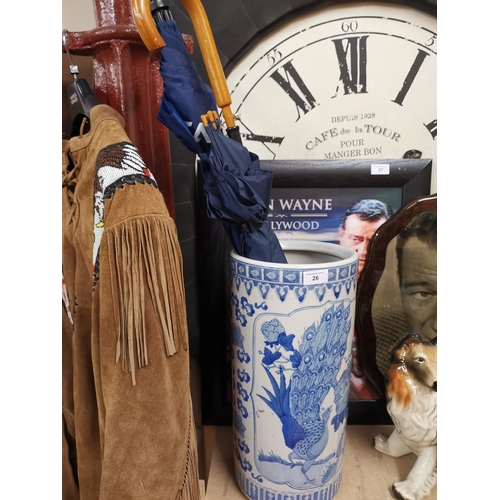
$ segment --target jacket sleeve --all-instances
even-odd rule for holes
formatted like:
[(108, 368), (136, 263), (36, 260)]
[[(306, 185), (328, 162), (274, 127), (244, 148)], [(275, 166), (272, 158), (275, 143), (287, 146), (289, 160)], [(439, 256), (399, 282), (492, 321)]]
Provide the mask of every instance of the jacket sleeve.
[(157, 213), (133, 216), (106, 226), (102, 236), (99, 255), (99, 277), (95, 292), (97, 312), (94, 316), (93, 335), (93, 355), (98, 398), (102, 464), (100, 500), (194, 500), (199, 498), (197, 452), (189, 383), (189, 354), (181, 254), (174, 222), (169, 215)]

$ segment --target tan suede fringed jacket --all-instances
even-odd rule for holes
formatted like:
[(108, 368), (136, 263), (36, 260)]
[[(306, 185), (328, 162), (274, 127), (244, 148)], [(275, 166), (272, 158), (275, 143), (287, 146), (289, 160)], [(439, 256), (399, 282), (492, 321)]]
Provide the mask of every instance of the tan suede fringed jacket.
[[(199, 500), (197, 448), (190, 394), (188, 340), (181, 255), (176, 228), (154, 179), (125, 132), (123, 118), (108, 105), (98, 105), (90, 111), (90, 133), (63, 142), (62, 234), (63, 278), (63, 500)], [(72, 473), (71, 462), (77, 469), (77, 478)]]

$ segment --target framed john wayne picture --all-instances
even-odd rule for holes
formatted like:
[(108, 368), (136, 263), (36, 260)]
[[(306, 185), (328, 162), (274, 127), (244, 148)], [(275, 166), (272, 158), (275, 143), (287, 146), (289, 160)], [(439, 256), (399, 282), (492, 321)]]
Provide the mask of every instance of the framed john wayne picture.
[[(260, 160), (261, 168), (274, 172), (268, 218), (279, 239), (309, 239), (340, 244), (355, 249), (360, 257), (359, 272), (362, 273), (371, 235), (406, 203), (430, 193), (432, 166), (431, 159), (404, 159), (376, 160), (363, 159), (359, 160)], [(199, 234), (201, 242), (198, 254), (200, 281), (201, 352), (202, 384), (202, 415), (204, 425), (229, 425), (231, 421), (231, 364), (229, 355), (230, 337), (229, 319), (230, 287), (229, 252), (231, 248), (226, 236), (218, 223), (207, 218), (205, 211), (202, 186), (199, 182)], [(364, 376), (357, 361), (357, 341), (355, 332), (354, 340), (348, 424), (377, 424), (390, 423), (383, 396)]]

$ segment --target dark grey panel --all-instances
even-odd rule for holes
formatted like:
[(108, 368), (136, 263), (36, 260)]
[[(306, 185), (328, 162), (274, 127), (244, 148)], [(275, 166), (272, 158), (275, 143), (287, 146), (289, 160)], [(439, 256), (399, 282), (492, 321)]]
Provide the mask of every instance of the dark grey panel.
[(184, 281), (186, 285), (197, 279), (197, 269), (196, 242), (196, 238), (191, 238), (181, 242), (180, 245), (183, 259)]
[(194, 164), (196, 155), (183, 145), (175, 136), (171, 131), (169, 134), (170, 145), (171, 159), (171, 163), (185, 163)]
[(188, 239), (192, 238), (196, 236), (196, 232), (195, 225), (196, 224), (195, 217), (193, 210), (192, 203), (190, 202), (184, 202), (186, 203), (175, 204), (175, 210), (176, 222), (178, 234), (178, 239), (180, 243), (181, 243)]
[(198, 302), (198, 285), (196, 281), (193, 281), (185, 286), (186, 304), (187, 318), (189, 337), (190, 356), (197, 360), (200, 360), (200, 340), (199, 325)]
[(192, 164), (176, 163), (172, 163), (172, 176), (174, 187), (174, 199), (176, 204), (180, 204), (192, 201), (195, 195), (195, 182), (194, 178), (195, 174), (195, 170), (194, 159)]
[(292, 9), (290, 0), (277, 1), (261, 0), (240, 0), (240, 2), (258, 30), (260, 31), (273, 24), (276, 20), (289, 13)]

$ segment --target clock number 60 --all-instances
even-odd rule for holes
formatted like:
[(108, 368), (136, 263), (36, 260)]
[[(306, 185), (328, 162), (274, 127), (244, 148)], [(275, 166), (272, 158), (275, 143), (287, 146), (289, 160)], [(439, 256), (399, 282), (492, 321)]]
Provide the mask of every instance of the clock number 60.
[(357, 31), (358, 27), (358, 22), (355, 20), (349, 22), (348, 21), (344, 21), (341, 26), (342, 31), (346, 33), (350, 31), (352, 32)]
[(277, 62), (282, 59), (282, 53), (280, 52), (276, 49), (275, 48), (271, 54), (271, 52), (267, 54), (267, 59), (271, 66), (272, 66)]

